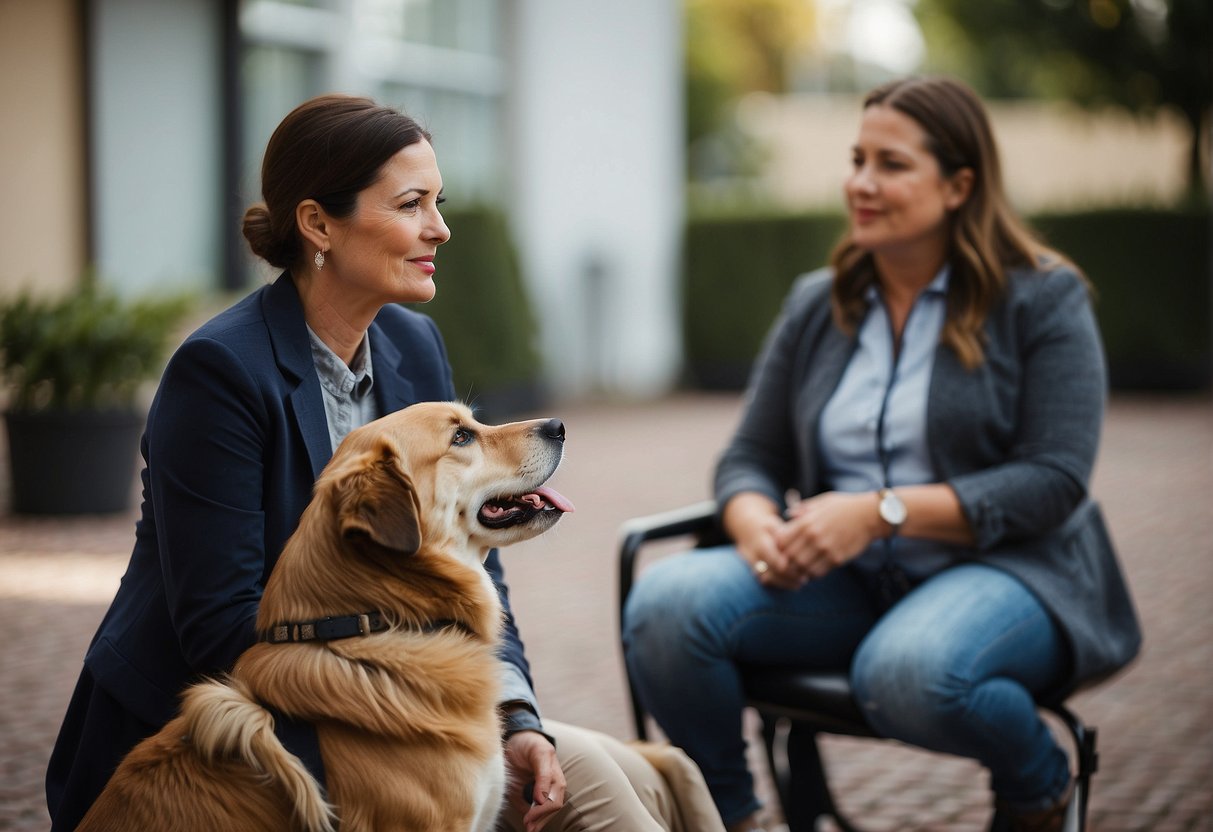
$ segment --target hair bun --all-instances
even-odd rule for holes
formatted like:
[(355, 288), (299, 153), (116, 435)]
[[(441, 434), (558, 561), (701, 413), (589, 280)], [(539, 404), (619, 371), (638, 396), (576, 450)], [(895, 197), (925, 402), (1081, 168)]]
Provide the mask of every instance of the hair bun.
[(265, 203), (256, 203), (247, 209), (243, 218), (242, 233), (248, 242), (253, 253), (276, 268), (288, 268), (291, 264), (291, 259), (287, 250), (292, 242), (279, 239), (274, 230), (271, 216)]

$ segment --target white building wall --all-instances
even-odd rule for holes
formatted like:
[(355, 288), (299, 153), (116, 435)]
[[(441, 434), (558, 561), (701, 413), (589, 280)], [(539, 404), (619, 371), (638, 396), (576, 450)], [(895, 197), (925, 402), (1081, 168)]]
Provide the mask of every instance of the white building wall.
[(104, 0), (90, 5), (92, 19), (89, 74), (92, 136), (91, 161), (96, 265), (101, 278), (131, 293), (185, 288), (208, 289), (218, 285), (221, 260), (221, 36), (217, 5), (209, 0)]
[[(672, 385), (681, 366), (678, 295), (679, 253), (684, 211), (681, 0), (507, 0), (504, 5), (507, 47), (501, 61), (506, 128), (501, 139), (507, 180), (499, 201), (512, 226), (539, 325), (545, 377), (555, 395), (569, 397), (595, 393), (640, 397), (660, 394)], [(215, 5), (208, 0), (92, 0), (90, 88), (96, 260), (103, 276), (131, 292), (163, 287), (216, 286), (221, 262), (221, 36)]]
[(684, 212), (681, 29), (681, 4), (676, 0), (516, 0), (511, 22), (507, 110), (511, 183), (502, 202), (513, 226), (539, 321), (548, 380), (559, 397), (598, 393), (643, 397), (663, 392), (672, 384), (681, 363), (677, 290), (680, 239)]
[[(1007, 190), (1014, 205), (1023, 212), (1081, 210), (1100, 205), (1173, 204), (1182, 199), (1186, 186), (1189, 138), (1186, 124), (1178, 113), (1165, 108), (1148, 117), (1113, 108), (1091, 111), (1067, 104), (1036, 101), (991, 101), (986, 104), (999, 148)], [(842, 207), (842, 183), (849, 172), (852, 146), (861, 119), (861, 96), (827, 95), (794, 95), (779, 97), (756, 93), (741, 101), (736, 119), (761, 146), (766, 162), (764, 171), (746, 185), (791, 209), (807, 207)]]

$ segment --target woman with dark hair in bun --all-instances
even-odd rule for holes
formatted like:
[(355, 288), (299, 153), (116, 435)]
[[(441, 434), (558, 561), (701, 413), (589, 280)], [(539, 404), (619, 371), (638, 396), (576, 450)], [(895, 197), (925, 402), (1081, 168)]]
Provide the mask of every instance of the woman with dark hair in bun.
[[(304, 103), (285, 118), (268, 142), (262, 169), (263, 201), (246, 211), (243, 230), (252, 250), (282, 274), (190, 334), (168, 364), (151, 408), (143, 443), (142, 510), (128, 571), (89, 648), (48, 768), (47, 797), (54, 830), (74, 829), (127, 751), (172, 718), (182, 689), (202, 676), (222, 673), (255, 641), (254, 624), (264, 583), (310, 498), (313, 482), (345, 435), (358, 426), (419, 401), (456, 399), (444, 344), (432, 319), (398, 305), (429, 301), (435, 294), (436, 251), (451, 235), (441, 215), (442, 181), (429, 135), (409, 117), (364, 98), (326, 95)], [(528, 666), (512, 615), (497, 553), (485, 563), (507, 610), (502, 658), (504, 743), (507, 762), (517, 782), (535, 782), (533, 804), (515, 794), (501, 821), (505, 829), (562, 829), (567, 818), (593, 824), (574, 828), (675, 829), (657, 784), (631, 784), (621, 746), (597, 734), (540, 720)], [(314, 728), (278, 717), (275, 728), (287, 748), (304, 760), (323, 785), (324, 772)]]

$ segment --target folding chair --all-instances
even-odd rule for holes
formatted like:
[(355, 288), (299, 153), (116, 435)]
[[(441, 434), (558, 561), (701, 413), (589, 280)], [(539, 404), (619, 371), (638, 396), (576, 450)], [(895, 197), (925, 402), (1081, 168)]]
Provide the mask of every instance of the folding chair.
[[(789, 832), (814, 832), (819, 817), (830, 816), (842, 832), (862, 832), (840, 813), (833, 799), (816, 738), (818, 732), (881, 739), (867, 723), (852, 694), (849, 678), (846, 673), (812, 671), (791, 667), (744, 667), (743, 681), (749, 705), (759, 713), (766, 756)], [(646, 544), (683, 537), (691, 538), (697, 548), (728, 542), (715, 520), (715, 502), (709, 500), (672, 511), (633, 519), (622, 526), (619, 556), (619, 610), (622, 629), (624, 606), (634, 582), (639, 552)], [(1070, 734), (1077, 762), (1075, 790), (1064, 832), (1084, 832), (1091, 777), (1097, 769), (1096, 729), (1085, 725), (1060, 701), (1045, 701), (1037, 704), (1058, 717)], [(637, 738), (647, 738), (646, 716), (630, 677), (628, 683)], [(786, 741), (781, 741), (782, 725), (787, 725)], [(999, 828), (996, 816), (990, 829)]]

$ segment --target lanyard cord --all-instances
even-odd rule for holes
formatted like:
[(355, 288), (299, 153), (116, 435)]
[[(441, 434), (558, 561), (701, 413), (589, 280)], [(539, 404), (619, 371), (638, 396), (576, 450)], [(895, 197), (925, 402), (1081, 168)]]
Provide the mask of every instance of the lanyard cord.
[[(888, 326), (893, 355), (889, 375), (882, 398), (876, 426), (876, 451), (881, 470), (881, 488), (892, 488), (890, 477), (891, 460), (889, 451), (885, 448), (884, 435), (886, 418), (893, 388), (896, 382), (902, 352), (900, 340), (894, 332), (892, 321), (887, 308), (882, 302)], [(911, 307), (902, 328), (902, 336), (917, 303)]]
[(885, 423), (888, 407), (896, 377), (899, 355), (895, 350), (893, 365), (884, 391), (878, 416), (876, 431), (876, 451), (881, 470), (881, 488), (891, 488), (890, 475), (891, 460), (889, 452), (885, 445), (884, 439)]
[[(885, 313), (893, 348), (893, 359), (887, 383), (882, 398), (876, 429), (876, 451), (881, 470), (881, 488), (892, 488), (890, 473), (891, 457), (884, 440), (886, 417), (903, 350), (894, 332), (891, 317), (886, 306)], [(893, 604), (909, 590), (909, 581), (901, 567), (893, 561), (893, 537), (883, 538), (883, 561), (877, 573), (881, 596), (887, 607)], [(909, 319), (918, 304), (914, 303), (902, 327), (903, 336)]]
[[(890, 480), (890, 469), (891, 463), (889, 450), (885, 446), (884, 438), (886, 417), (893, 387), (895, 382), (900, 356), (900, 352), (895, 345), (893, 361), (888, 381), (884, 391), (878, 416), (875, 439), (877, 455), (881, 470), (881, 488), (890, 488), (892, 484)], [(885, 537), (883, 541), (884, 561), (882, 571), (892, 567), (892, 537)]]

